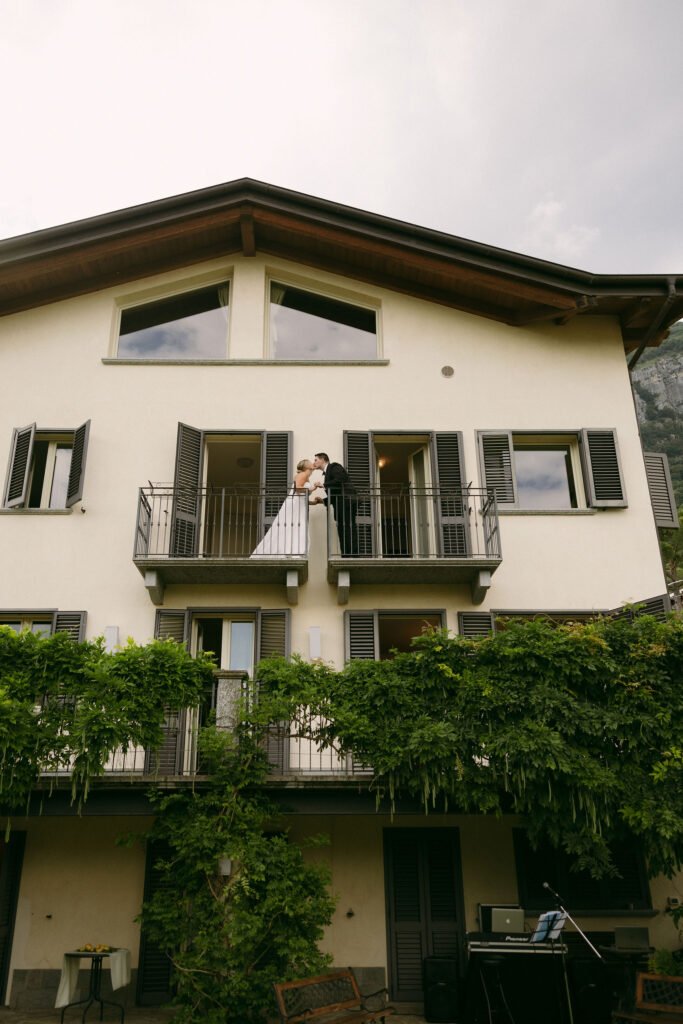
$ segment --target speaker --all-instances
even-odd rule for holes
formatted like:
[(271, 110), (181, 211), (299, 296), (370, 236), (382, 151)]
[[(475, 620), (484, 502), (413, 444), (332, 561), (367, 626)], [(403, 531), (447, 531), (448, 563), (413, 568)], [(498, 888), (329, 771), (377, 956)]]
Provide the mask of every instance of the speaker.
[(450, 1024), (457, 1020), (460, 989), (459, 971), (457, 958), (432, 956), (424, 959), (423, 965), (424, 1012), (426, 1021), (435, 1024)]

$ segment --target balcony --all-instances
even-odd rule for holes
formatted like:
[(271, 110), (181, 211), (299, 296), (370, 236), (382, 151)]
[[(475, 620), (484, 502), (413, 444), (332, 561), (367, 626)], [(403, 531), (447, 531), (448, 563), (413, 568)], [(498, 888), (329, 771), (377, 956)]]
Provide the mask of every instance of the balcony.
[(498, 513), (494, 492), (469, 487), (461, 490), (433, 487), (420, 488), (406, 485), (359, 490), (351, 497), (336, 499), (336, 516), (331, 504), (328, 510), (328, 581), (337, 585), (339, 604), (347, 604), (350, 584), (416, 584), (425, 583), (470, 584), (473, 604), (481, 603), (490, 584), (491, 576), (502, 561)]
[(247, 487), (225, 487), (181, 488), (170, 486), (142, 487), (139, 492), (134, 552), (134, 561), (155, 604), (162, 604), (166, 584), (245, 584), (281, 583), (286, 587), (289, 603), (296, 604), (298, 597), (298, 587), (308, 579), (308, 497), (274, 489)]
[[(111, 753), (104, 767), (104, 781), (115, 785), (121, 781), (149, 783), (151, 779), (174, 786), (207, 776), (197, 749), (197, 730), (208, 721), (209, 712), (215, 713), (217, 727), (228, 729), (234, 726), (235, 718), (243, 698), (253, 692), (253, 684), (242, 671), (216, 670), (210, 698), (200, 708), (168, 708), (162, 729), (163, 739), (156, 751), (140, 746), (119, 747)], [(276, 785), (302, 786), (311, 782), (321, 785), (334, 784), (363, 779), (370, 781), (373, 775), (372, 769), (349, 756), (342, 757), (334, 748), (322, 749), (312, 741), (302, 737), (317, 720), (312, 718), (307, 708), (301, 708), (296, 721), (275, 723), (268, 732), (265, 747), (271, 767), (270, 782)], [(72, 761), (69, 757), (63, 764), (41, 773), (46, 781), (69, 776), (73, 767)]]

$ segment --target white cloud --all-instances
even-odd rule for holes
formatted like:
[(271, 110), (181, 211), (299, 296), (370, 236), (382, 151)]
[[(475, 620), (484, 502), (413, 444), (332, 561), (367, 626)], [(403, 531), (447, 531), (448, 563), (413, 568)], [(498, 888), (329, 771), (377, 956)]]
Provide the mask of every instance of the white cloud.
[(526, 250), (539, 257), (570, 265), (576, 265), (582, 262), (600, 240), (601, 233), (600, 228), (572, 221), (565, 203), (551, 196), (536, 204), (528, 218), (528, 228), (524, 238)]

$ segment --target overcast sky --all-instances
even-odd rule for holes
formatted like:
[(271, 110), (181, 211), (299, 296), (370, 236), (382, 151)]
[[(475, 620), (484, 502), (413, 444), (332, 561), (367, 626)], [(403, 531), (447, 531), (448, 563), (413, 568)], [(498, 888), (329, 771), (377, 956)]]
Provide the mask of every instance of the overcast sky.
[(0, 0), (0, 83), (3, 95), (0, 237), (11, 236), (247, 176), (320, 197), (595, 272), (683, 272), (683, 0), (221, 0)]

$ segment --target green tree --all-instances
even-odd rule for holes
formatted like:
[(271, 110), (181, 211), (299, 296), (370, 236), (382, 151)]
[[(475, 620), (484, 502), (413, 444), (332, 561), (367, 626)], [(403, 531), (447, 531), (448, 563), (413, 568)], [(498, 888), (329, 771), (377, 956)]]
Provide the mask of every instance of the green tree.
[[(262, 788), (270, 769), (262, 747), (263, 733), (252, 719), (233, 734), (207, 728), (200, 734), (200, 758), (211, 779), (203, 788), (165, 795), (156, 792), (157, 818), (147, 840), (166, 852), (157, 863), (161, 881), (158, 893), (142, 908), (141, 921), (147, 935), (170, 957), (174, 973), (174, 1003), (179, 1009), (174, 1021), (207, 1024), (261, 1022), (273, 1005), (272, 983), (321, 973), (332, 960), (317, 949), (325, 926), (330, 923), (335, 903), (329, 892), (329, 867), (305, 862), (302, 845), (293, 842), (281, 826), (278, 813)], [(219, 859), (227, 856), (231, 862), (230, 876), (220, 874)], [(259, 712), (261, 723), (268, 720), (265, 697)], [(317, 845), (325, 841), (323, 837), (310, 837), (306, 845)]]

